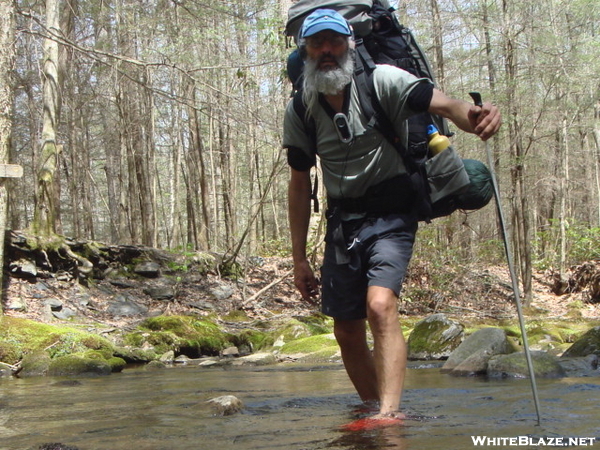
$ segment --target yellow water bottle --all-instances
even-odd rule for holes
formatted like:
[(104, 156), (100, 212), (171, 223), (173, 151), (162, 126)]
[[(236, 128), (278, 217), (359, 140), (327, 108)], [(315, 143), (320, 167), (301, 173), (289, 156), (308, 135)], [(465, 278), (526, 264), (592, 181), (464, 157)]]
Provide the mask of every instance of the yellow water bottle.
[(427, 131), (429, 140), (428, 145), (432, 156), (434, 156), (441, 152), (450, 146), (450, 141), (448, 137), (443, 135), (439, 134), (438, 129), (433, 125), (429, 125)]

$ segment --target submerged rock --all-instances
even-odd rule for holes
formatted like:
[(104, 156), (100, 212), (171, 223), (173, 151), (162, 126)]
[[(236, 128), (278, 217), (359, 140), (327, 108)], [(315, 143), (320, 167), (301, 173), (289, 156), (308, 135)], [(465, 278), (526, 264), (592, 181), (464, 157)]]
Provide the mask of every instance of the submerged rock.
[(220, 397), (214, 398), (207, 401), (211, 406), (215, 412), (215, 414), (223, 416), (232, 415), (241, 411), (244, 405), (241, 400), (236, 397), (232, 395), (226, 395)]
[(444, 314), (434, 314), (417, 323), (414, 328), (408, 339), (408, 358), (412, 360), (429, 360), (446, 359), (459, 346), (463, 339), (464, 333), (464, 329), (463, 325), (450, 319)]
[[(500, 355), (492, 357), (488, 363), (487, 375), (491, 378), (529, 378), (529, 372), (528, 367), (524, 351), (505, 355)], [(559, 363), (557, 358), (544, 352), (534, 350), (531, 354), (535, 378), (557, 378), (565, 376), (565, 372)]]

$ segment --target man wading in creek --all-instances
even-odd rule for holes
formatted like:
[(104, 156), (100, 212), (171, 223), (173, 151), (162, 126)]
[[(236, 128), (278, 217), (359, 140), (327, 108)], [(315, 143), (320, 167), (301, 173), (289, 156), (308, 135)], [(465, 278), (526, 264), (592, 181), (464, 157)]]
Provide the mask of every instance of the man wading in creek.
[[(410, 187), (405, 166), (397, 150), (379, 132), (368, 125), (360, 106), (353, 77), (354, 61), (354, 43), (351, 28), (342, 16), (331, 10), (317, 10), (307, 17), (302, 26), (299, 43), (304, 60), (303, 98), (308, 112), (315, 122), (316, 137), (307, 135), (303, 119), (295, 113), (291, 100), (285, 112), (283, 146), (287, 149), (291, 175), (288, 194), (290, 227), (292, 240), (295, 284), (305, 301), (316, 302), (321, 287), (322, 312), (334, 318), (334, 333), (340, 347), (345, 369), (363, 402), (378, 405), (371, 420), (378, 420), (382, 424), (401, 420), (404, 416), (399, 410), (406, 368), (407, 352), (399, 321), (397, 302), (404, 276), (411, 257), (418, 221), (414, 208), (417, 199)], [(376, 67), (373, 76), (376, 96), (400, 138), (404, 130), (401, 123), (409, 116), (426, 111), (446, 117), (461, 129), (487, 140), (499, 130), (501, 122), (499, 110), (489, 102), (479, 106), (447, 97), (427, 79), (420, 79), (396, 67), (382, 65)], [(311, 139), (315, 140), (328, 198), (326, 245), (320, 284), (307, 260), (306, 248), (311, 206), (311, 187), (310, 168), (316, 164)], [(374, 338), (373, 353), (368, 346), (366, 336), (366, 320)], [(334, 117), (343, 130), (336, 129)], [(378, 204), (375, 210), (368, 205)]]

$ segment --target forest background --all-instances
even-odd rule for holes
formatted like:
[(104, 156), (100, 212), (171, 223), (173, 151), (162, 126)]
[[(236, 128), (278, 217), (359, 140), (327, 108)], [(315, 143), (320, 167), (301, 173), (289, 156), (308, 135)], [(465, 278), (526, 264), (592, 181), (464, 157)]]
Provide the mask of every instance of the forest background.
[[(0, 162), (22, 165), (24, 177), (0, 182), (0, 203), (7, 199), (9, 209), (0, 211), (0, 218), (10, 229), (27, 229), (38, 235), (56, 234), (117, 244), (137, 244), (175, 250), (204, 250), (220, 253), (230, 262), (242, 256), (290, 254), (287, 226), (287, 161), (281, 146), (282, 116), (292, 90), (284, 69), (291, 43), (283, 35), (289, 0), (237, 0), (0, 0)], [(569, 265), (600, 257), (600, 3), (596, 0), (426, 0), (396, 4), (400, 21), (411, 29), (436, 70), (438, 86), (450, 95), (467, 100), (469, 91), (477, 90), (499, 106), (505, 118), (502, 130), (490, 143), (514, 251), (526, 298), (530, 295), (533, 268), (550, 268), (562, 274)], [(492, 205), (471, 214), (458, 213), (422, 226), (414, 257), (445, 265), (466, 261), (479, 265), (494, 264), (503, 259), (503, 247)], [(483, 142), (458, 131), (452, 142), (463, 157), (486, 160)], [(314, 214), (310, 246), (318, 256), (322, 242), (322, 216)]]

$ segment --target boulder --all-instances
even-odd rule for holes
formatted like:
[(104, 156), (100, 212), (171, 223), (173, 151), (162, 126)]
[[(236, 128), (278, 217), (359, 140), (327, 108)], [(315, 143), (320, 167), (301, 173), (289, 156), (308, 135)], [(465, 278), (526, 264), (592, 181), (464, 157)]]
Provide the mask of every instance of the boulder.
[(241, 400), (236, 397), (232, 395), (227, 395), (215, 398), (214, 398), (207, 401), (214, 410), (216, 415), (226, 416), (234, 414), (242, 410), (243, 404)]
[(144, 288), (144, 293), (151, 297), (151, 298), (155, 300), (168, 301), (174, 299), (176, 295), (174, 287), (169, 286), (156, 286), (152, 287)]
[(266, 352), (261, 352), (246, 356), (240, 357), (235, 360), (234, 365), (244, 365), (259, 366), (270, 365), (276, 363), (276, 357), (272, 353)]
[(61, 310), (59, 311), (52, 311), (52, 315), (57, 318), (61, 320), (68, 320), (73, 317), (76, 316), (76, 312), (73, 310), (69, 308), (61, 308)]
[(53, 359), (50, 363), (48, 370), (48, 375), (53, 376), (86, 375), (108, 375), (112, 373), (112, 369), (110, 365), (107, 361), (93, 358), (88, 358), (72, 355), (67, 355)]
[(501, 354), (508, 354), (513, 352), (513, 348), (508, 340), (504, 330), (497, 328), (486, 328), (477, 331), (465, 339), (452, 353), (442, 367), (442, 371), (454, 375), (467, 375), (465, 376), (477, 375), (486, 373), (489, 359), (493, 356)]
[[(529, 378), (529, 372), (524, 351), (505, 355), (498, 355), (491, 358), (488, 363), (487, 376), (491, 378)], [(557, 358), (544, 352), (534, 350), (531, 354), (535, 378), (557, 378), (565, 376), (565, 372), (559, 363)]]
[(169, 350), (160, 356), (159, 361), (170, 364), (173, 363), (173, 362), (175, 358), (175, 353), (173, 350)]
[(160, 265), (153, 261), (146, 261), (140, 263), (136, 265), (134, 269), (134, 273), (149, 278), (158, 278), (160, 275)]
[(157, 360), (153, 360), (155, 361), (151, 361), (146, 365), (144, 367), (145, 370), (162, 370), (167, 368), (167, 364), (165, 362)]
[(215, 286), (214, 286), (209, 289), (211, 296), (216, 300), (220, 300), (220, 301), (228, 299), (233, 295), (234, 291), (233, 287), (225, 283), (221, 283)]
[(236, 357), (240, 356), (240, 352), (238, 348), (234, 346), (224, 349), (221, 353), (221, 356), (226, 357)]
[(585, 357), (561, 357), (558, 362), (565, 372), (567, 377), (578, 377), (599, 376), (600, 372), (598, 371), (599, 361), (599, 357), (593, 354), (591, 354)]
[(587, 331), (581, 338), (576, 341), (563, 353), (562, 357), (583, 357), (592, 354), (600, 356), (600, 326), (597, 326)]
[(22, 369), (19, 373), (19, 377), (42, 376), (47, 374), (51, 361), (51, 357), (46, 351), (38, 350), (24, 356), (21, 365)]
[(114, 316), (127, 316), (144, 315), (148, 313), (148, 308), (133, 301), (129, 298), (123, 296), (119, 296), (117, 300), (111, 304), (109, 306), (107, 310), (108, 313)]
[(463, 325), (450, 319), (444, 314), (434, 314), (418, 322), (410, 335), (408, 339), (408, 359), (415, 360), (436, 360), (448, 358), (453, 351), (459, 346), (463, 339), (464, 333), (464, 329)]

